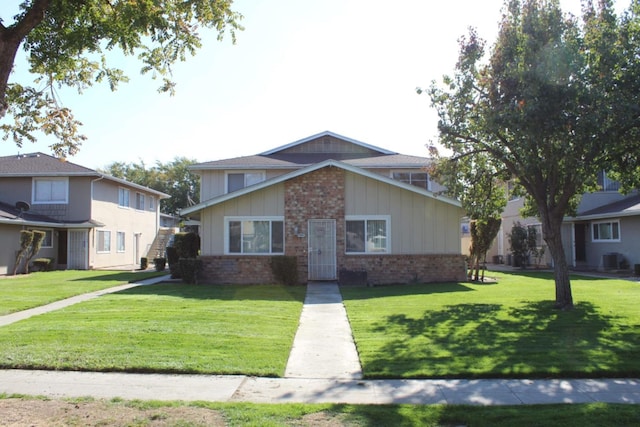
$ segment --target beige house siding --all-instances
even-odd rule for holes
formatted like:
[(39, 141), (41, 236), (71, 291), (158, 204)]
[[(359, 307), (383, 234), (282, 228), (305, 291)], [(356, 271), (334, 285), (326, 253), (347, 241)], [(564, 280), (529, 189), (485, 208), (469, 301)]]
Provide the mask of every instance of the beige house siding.
[[(90, 268), (100, 268), (134, 264), (140, 264), (140, 257), (146, 256), (156, 235), (159, 224), (158, 200), (156, 195), (153, 210), (149, 204), (149, 198), (153, 194), (132, 188), (128, 188), (130, 193), (130, 208), (118, 207), (118, 190), (121, 186), (111, 181), (101, 180), (93, 183), (92, 219), (108, 225), (104, 227), (99, 227), (90, 231), (90, 257), (89, 262)], [(99, 253), (97, 249), (97, 237), (99, 231), (110, 231), (110, 251), (106, 253)], [(136, 193), (145, 194), (145, 206), (144, 210), (135, 209)], [(124, 232), (125, 251), (119, 252), (117, 246), (117, 232)]]
[(10, 225), (0, 224), (0, 235), (3, 241), (0, 247), (0, 260), (4, 260), (0, 264), (0, 275), (11, 274), (14, 265), (15, 255), (20, 246), (20, 227)]
[(202, 255), (220, 255), (224, 253), (224, 217), (235, 216), (284, 216), (284, 183), (279, 183), (263, 190), (251, 193), (228, 201), (212, 207), (203, 211), (201, 218), (201, 229)]
[(460, 219), (463, 215), (461, 208), (406, 190), (363, 176), (347, 172), (345, 184), (345, 209), (346, 215), (389, 215), (391, 219), (391, 252), (396, 254), (454, 253), (459, 254), (461, 250), (460, 246), (461, 238), (459, 228)]
[[(199, 171), (201, 180), (201, 200), (206, 200), (225, 194), (226, 190), (225, 186), (226, 182), (226, 173), (235, 171), (226, 171), (214, 170), (210, 171), (207, 170), (203, 171)], [(293, 169), (288, 169), (284, 170), (265, 170), (265, 181), (293, 171)], [(252, 172), (248, 170), (239, 170), (236, 172)]]

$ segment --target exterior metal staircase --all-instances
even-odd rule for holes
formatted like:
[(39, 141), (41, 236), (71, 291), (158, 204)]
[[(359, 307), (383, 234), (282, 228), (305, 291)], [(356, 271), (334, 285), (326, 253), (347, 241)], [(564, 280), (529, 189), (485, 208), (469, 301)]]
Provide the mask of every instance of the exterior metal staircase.
[(156, 258), (165, 257), (165, 248), (171, 237), (171, 236), (175, 234), (175, 228), (160, 228), (152, 244), (151, 245), (147, 254), (147, 258), (151, 259)]

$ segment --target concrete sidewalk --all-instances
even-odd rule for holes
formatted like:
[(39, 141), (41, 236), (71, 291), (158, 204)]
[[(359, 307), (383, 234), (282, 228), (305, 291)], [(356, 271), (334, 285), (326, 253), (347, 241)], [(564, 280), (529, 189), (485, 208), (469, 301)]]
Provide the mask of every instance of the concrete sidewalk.
[[(338, 285), (334, 283), (309, 283), (305, 303), (284, 378), (261, 378), (240, 376), (137, 374), (24, 370), (0, 370), (0, 393), (45, 396), (53, 398), (82, 397), (158, 400), (275, 403), (318, 403), (389, 404), (393, 403), (503, 405), (598, 402), (640, 404), (640, 379), (496, 380), (361, 380), (362, 372)], [(157, 283), (165, 277), (95, 292), (0, 318), (0, 326), (38, 314), (57, 309), (105, 294), (136, 286)]]
[(518, 405), (525, 404), (582, 403), (596, 402), (640, 404), (640, 379), (530, 380), (455, 380), (353, 380), (274, 378), (261, 378), (241, 376), (178, 375), (9, 370), (0, 370), (0, 393), (19, 394), (57, 398), (91, 397), (107, 399), (118, 398), (126, 399), (159, 400), (272, 403), (423, 404)]

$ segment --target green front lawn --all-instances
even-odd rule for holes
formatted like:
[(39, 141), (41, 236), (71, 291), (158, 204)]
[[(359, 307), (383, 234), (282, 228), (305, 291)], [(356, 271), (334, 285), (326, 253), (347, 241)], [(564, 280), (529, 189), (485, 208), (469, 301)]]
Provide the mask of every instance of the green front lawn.
[(282, 376), (284, 371), (298, 323), (306, 288), (264, 285), (258, 286), (201, 286), (179, 284), (161, 284), (133, 288), (22, 321), (0, 328), (0, 368), (20, 368), (72, 370), (236, 374), (268, 376)]
[(96, 271), (70, 271), (39, 272), (21, 276), (0, 278), (0, 315), (3, 315), (43, 305), (77, 295), (116, 286), (121, 284), (139, 281), (165, 273), (149, 272)]
[(576, 308), (568, 313), (553, 309), (554, 285), (551, 275), (533, 272), (505, 274), (490, 272), (499, 280), (497, 284), (474, 284), (470, 283), (428, 284), (366, 288), (343, 288), (342, 292), (366, 378), (488, 377), (561, 377), (640, 376), (640, 283), (630, 281), (573, 277), (572, 286)]

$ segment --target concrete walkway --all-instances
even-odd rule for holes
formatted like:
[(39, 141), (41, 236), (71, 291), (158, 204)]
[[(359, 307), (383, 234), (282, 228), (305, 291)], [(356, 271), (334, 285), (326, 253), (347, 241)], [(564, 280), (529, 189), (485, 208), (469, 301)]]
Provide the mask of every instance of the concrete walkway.
[[(318, 403), (389, 404), (393, 403), (499, 405), (600, 402), (640, 404), (640, 379), (634, 379), (472, 380), (361, 380), (361, 370), (338, 286), (334, 283), (310, 283), (308, 287), (298, 329), (284, 378), (261, 378), (240, 376), (136, 374), (23, 370), (0, 370), (0, 393), (19, 394), (60, 398), (89, 396), (106, 399), (119, 398), (127, 399), (273, 403)], [(57, 309), (101, 295), (135, 286), (155, 283), (163, 279), (158, 278), (136, 284), (130, 284), (69, 299), (28, 311), (33, 315)], [(30, 316), (23, 314), (8, 321), (6, 315), (0, 318), (1, 326)]]
[(348, 379), (362, 379), (362, 371), (347, 315), (337, 283), (325, 282), (310, 282), (307, 286), (307, 292), (298, 327), (285, 372), (285, 378), (299, 378)]

